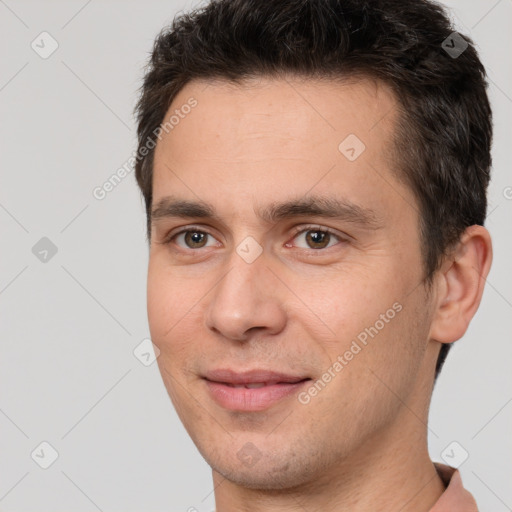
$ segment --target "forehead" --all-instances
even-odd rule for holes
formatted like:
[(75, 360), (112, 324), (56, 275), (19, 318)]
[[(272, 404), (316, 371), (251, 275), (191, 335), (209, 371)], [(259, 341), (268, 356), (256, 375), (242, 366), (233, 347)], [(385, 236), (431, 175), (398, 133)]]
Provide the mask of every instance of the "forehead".
[[(155, 150), (153, 185), (153, 203), (170, 194), (187, 199), (203, 199), (209, 203), (219, 203), (219, 209), (229, 204), (237, 206), (229, 213), (254, 212), (254, 203), (263, 204), (266, 197), (270, 201), (285, 197), (301, 197), (314, 189), (316, 195), (338, 193), (354, 202), (370, 202), (378, 208), (387, 209), (390, 202), (403, 202), (404, 195), (410, 195), (408, 190), (396, 191), (403, 187), (394, 176), (391, 154), (393, 133), (397, 112), (395, 99), (389, 88), (380, 82), (370, 79), (323, 81), (296, 77), (268, 78), (261, 77), (237, 83), (220, 80), (190, 82), (176, 96), (164, 119), (163, 124), (172, 116), (178, 121), (168, 133), (164, 133)], [(196, 102), (193, 109), (183, 107)]]
[[(186, 85), (175, 97), (165, 119), (183, 109), (193, 96), (198, 105), (173, 128), (173, 135), (196, 139), (205, 136), (203, 144), (198, 144), (194, 149), (198, 156), (216, 156), (221, 150), (228, 157), (237, 157), (240, 144), (246, 142), (240, 157), (246, 160), (252, 156), (247, 150), (259, 149), (256, 144), (247, 144), (250, 137), (268, 138), (265, 142), (266, 153), (273, 150), (276, 157), (280, 153), (288, 157), (287, 144), (283, 148), (282, 141), (299, 140), (304, 150), (300, 155), (305, 157), (305, 150), (310, 149), (310, 144), (304, 145), (307, 140), (316, 141), (323, 138), (329, 143), (351, 133), (356, 135), (369, 146), (373, 145), (385, 136), (392, 136), (393, 119), (396, 115), (396, 103), (392, 92), (384, 83), (371, 79), (323, 80), (289, 76), (278, 79), (259, 77), (236, 83), (223, 80), (203, 81), (194, 81)], [(180, 146), (175, 149), (176, 158), (180, 156)], [(208, 144), (212, 139), (217, 139), (215, 145)]]

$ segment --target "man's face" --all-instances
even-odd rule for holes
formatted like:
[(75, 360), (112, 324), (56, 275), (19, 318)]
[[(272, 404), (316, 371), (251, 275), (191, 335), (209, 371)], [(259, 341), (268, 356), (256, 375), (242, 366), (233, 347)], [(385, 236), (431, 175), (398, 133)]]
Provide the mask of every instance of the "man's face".
[[(431, 378), (436, 353), (427, 350), (431, 313), (425, 293), (416, 204), (412, 191), (396, 178), (390, 153), (396, 112), (394, 97), (384, 86), (368, 81), (345, 83), (263, 79), (242, 84), (191, 82), (176, 97), (164, 121), (178, 109), (181, 114), (179, 122), (159, 141), (154, 154), (153, 208), (161, 207), (153, 221), (148, 280), (148, 315), (152, 339), (161, 351), (158, 362), (166, 388), (188, 433), (214, 471), (247, 487), (282, 488), (312, 481), (343, 463), (362, 456), (371, 457), (382, 440), (425, 429), (419, 418), (428, 402), (430, 389), (417, 390)], [(270, 384), (256, 389), (234, 388), (225, 382), (259, 377), (252, 370), (275, 372), (290, 377), (263, 375)], [(167, 208), (174, 201), (209, 204), (213, 217), (199, 215), (200, 211)], [(325, 216), (304, 207), (339, 206), (338, 216)], [(198, 105), (182, 109), (193, 96)], [(278, 208), (287, 203), (301, 203), (301, 207)], [(214, 374), (218, 370), (231, 370), (232, 374)]]

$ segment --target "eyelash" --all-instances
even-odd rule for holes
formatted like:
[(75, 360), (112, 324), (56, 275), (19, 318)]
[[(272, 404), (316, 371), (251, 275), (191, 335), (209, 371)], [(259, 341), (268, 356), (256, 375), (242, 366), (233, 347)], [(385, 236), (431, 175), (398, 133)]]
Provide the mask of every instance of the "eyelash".
[[(329, 228), (316, 225), (311, 225), (307, 226), (302, 226), (295, 229), (292, 236), (292, 240), (301, 234), (310, 231), (315, 231), (328, 234), (338, 239), (339, 243), (349, 241), (349, 237), (341, 235)], [(166, 237), (161, 243), (164, 245), (170, 245), (179, 235), (190, 232), (195, 232), (204, 234), (215, 238), (212, 234), (202, 228), (194, 226), (188, 226), (187, 228)], [(323, 252), (337, 245), (321, 249), (314, 249), (312, 248), (308, 249), (298, 248), (304, 251)], [(199, 250), (197, 249), (188, 248), (184, 249), (180, 247), (180, 250), (196, 252)]]

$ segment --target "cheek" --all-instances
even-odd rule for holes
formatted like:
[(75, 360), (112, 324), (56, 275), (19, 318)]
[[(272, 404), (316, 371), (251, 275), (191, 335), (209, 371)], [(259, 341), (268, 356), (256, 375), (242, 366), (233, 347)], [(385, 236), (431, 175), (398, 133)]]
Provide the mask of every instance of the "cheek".
[(369, 369), (369, 385), (375, 386), (375, 393), (379, 393), (392, 402), (396, 402), (395, 394), (405, 400), (413, 388), (414, 382), (418, 377), (428, 337), (428, 327), (424, 319), (424, 315), (413, 297), (409, 297), (400, 301), (400, 311), (388, 316), (384, 310), (384, 317), (389, 322), (379, 321), (374, 321), (370, 329), (365, 329), (367, 344), (361, 351), (361, 363)]
[[(350, 274), (344, 272), (321, 279), (302, 281), (302, 285), (296, 280), (294, 291), (304, 304), (298, 304), (295, 311), (296, 321), (302, 324), (303, 328), (310, 332), (313, 339), (320, 337), (327, 347), (331, 347), (333, 356), (337, 356), (350, 346), (351, 342), (359, 336), (364, 341), (365, 336), (369, 338), (368, 329), (374, 334), (376, 322), (378, 333), (389, 330), (389, 325), (397, 315), (396, 311), (393, 307), (400, 297), (400, 291), (388, 283), (379, 282), (375, 275), (367, 276), (360, 272), (355, 271)], [(311, 281), (315, 282), (315, 288), (311, 287)], [(384, 314), (384, 321), (380, 318)]]
[(169, 349), (169, 341), (178, 339), (178, 334), (180, 327), (188, 318), (187, 312), (192, 313), (190, 303), (193, 299), (190, 286), (183, 286), (180, 281), (155, 260), (150, 260), (147, 284), (147, 310), (149, 326), (153, 342), (164, 352)]
[(425, 327), (418, 322), (424, 315), (421, 310), (421, 300), (414, 295), (409, 295), (411, 287), (409, 280), (402, 275), (394, 278), (390, 268), (382, 265), (379, 272), (371, 272), (367, 269), (332, 276), (313, 289), (306, 280), (296, 288), (297, 293), (315, 314), (301, 317), (298, 309), (296, 319), (309, 334), (310, 339), (316, 341), (324, 354), (324, 364), (326, 371), (341, 356), (343, 368), (339, 373), (333, 388), (341, 387), (352, 396), (375, 392), (375, 386), (379, 385), (377, 377), (368, 369), (373, 371), (393, 388), (403, 388), (404, 382), (408, 382), (421, 360), (426, 334)]
[[(349, 334), (348, 320), (346, 337), (341, 335), (337, 346), (329, 346), (329, 353), (332, 363), (341, 356), (341, 366), (331, 367), (335, 375), (322, 391), (311, 402), (311, 407), (316, 408), (316, 416), (326, 418), (326, 423), (332, 425), (332, 439), (338, 439), (343, 444), (345, 439), (357, 439), (388, 422), (398, 413), (403, 401), (407, 401), (418, 375), (422, 359), (422, 339), (425, 330), (416, 324), (412, 307), (404, 305), (402, 310), (386, 323), (375, 325), (382, 310), (374, 307), (368, 318), (372, 318), (363, 329), (350, 323), (352, 330)], [(329, 375), (325, 374), (320, 379), (331, 379)], [(357, 337), (362, 332), (365, 337)], [(346, 418), (351, 419), (343, 424)]]
[(150, 264), (149, 268), (147, 286), (147, 309), (149, 325), (153, 341), (156, 342), (164, 336), (166, 330), (172, 326), (172, 315), (173, 307), (171, 290), (167, 283), (167, 280), (159, 278), (157, 270), (154, 265)]

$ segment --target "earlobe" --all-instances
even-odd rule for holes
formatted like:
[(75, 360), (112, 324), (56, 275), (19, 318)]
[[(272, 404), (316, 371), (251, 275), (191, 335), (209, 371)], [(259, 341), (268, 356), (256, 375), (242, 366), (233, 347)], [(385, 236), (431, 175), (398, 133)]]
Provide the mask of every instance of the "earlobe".
[(437, 297), (430, 333), (430, 338), (442, 343), (451, 343), (461, 338), (466, 331), (471, 320), (478, 309), (482, 296), (486, 279), (489, 272), (492, 260), (492, 244), (489, 232), (482, 226), (474, 225), (467, 228), (461, 237), (459, 244), (438, 272), (436, 279)]

